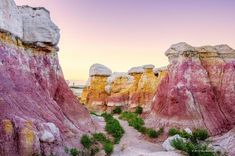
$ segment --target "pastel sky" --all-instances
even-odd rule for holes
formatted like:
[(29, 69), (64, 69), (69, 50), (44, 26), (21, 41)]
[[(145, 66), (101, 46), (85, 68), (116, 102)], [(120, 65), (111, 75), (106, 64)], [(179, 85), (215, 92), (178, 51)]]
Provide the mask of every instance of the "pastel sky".
[(145, 64), (153, 64), (158, 67), (163, 66), (168, 64), (167, 57), (164, 56), (164, 52), (169, 48), (171, 44), (177, 43), (183, 41), (195, 46), (205, 45), (209, 44), (212, 45), (225, 43), (235, 48), (235, 0), (15, 0), (18, 5), (42, 6), (50, 10), (52, 19), (61, 30), (61, 39), (59, 45), (60, 49), (59, 54), (60, 62), (66, 79), (75, 80), (80, 80), (85, 81), (88, 77), (89, 67), (94, 63), (100, 63), (109, 67), (114, 71), (127, 71), (130, 67)]

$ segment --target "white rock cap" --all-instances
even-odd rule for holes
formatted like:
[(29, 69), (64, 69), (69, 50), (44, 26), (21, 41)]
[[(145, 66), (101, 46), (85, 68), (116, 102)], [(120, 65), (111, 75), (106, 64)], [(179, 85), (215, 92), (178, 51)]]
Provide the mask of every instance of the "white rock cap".
[(12, 33), (14, 35), (22, 39), (23, 37), (23, 26), (22, 17), (14, 1), (15, 0), (0, 0), (0, 30)]
[(154, 67), (153, 72), (156, 74), (162, 71), (166, 71), (168, 69), (167, 66), (162, 66), (164, 67), (155, 68)]
[(136, 67), (132, 67), (132, 68), (128, 70), (128, 74), (131, 74), (138, 73), (136, 74), (140, 73), (140, 74), (144, 72), (144, 70), (142, 66), (138, 66)]
[(218, 45), (214, 46), (215, 48), (218, 52), (219, 53), (235, 53), (235, 50), (228, 46), (229, 45), (223, 44), (222, 45)]
[(89, 70), (89, 74), (90, 78), (92, 76), (110, 76), (112, 73), (112, 71), (107, 67), (101, 64), (95, 63), (97, 64), (93, 64), (90, 68)]
[(148, 65), (143, 65), (143, 69), (153, 69), (155, 66), (151, 64), (146, 64)]
[(129, 81), (127, 82), (130, 83), (135, 79), (133, 77), (124, 72), (114, 72), (110, 77), (109, 76), (107, 81), (109, 85), (110, 84), (116, 80), (116, 79), (121, 78), (125, 78)]
[(59, 41), (60, 36), (59, 32), (59, 28), (51, 21), (49, 11), (44, 8), (38, 7), (40, 8), (34, 8), (27, 6), (20, 6), (18, 8), (22, 16), (23, 20), (24, 31), (23, 34), (23, 40), (26, 42), (31, 43), (42, 42), (49, 43), (53, 45), (57, 45)]
[[(27, 6), (21, 6), (17, 7), (14, 1), (15, 0), (0, 0), (0, 31), (7, 32), (9, 32), (15, 36), (19, 37), (21, 40), (27, 43), (47, 43), (53, 45), (53, 46), (58, 44), (60, 36), (59, 32), (59, 28), (51, 21), (49, 11), (44, 8), (34, 8)], [(36, 44), (39, 45), (41, 44)]]
[(179, 42), (181, 43), (173, 44), (165, 53), (166, 56), (170, 55), (174, 54), (172, 55), (177, 54), (182, 52), (191, 51), (195, 51), (195, 48), (188, 44), (184, 42)]

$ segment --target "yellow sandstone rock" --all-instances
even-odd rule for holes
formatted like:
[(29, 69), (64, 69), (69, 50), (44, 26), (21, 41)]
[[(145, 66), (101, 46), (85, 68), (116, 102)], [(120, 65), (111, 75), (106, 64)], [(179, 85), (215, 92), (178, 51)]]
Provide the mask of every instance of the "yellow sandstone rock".
[(139, 93), (139, 98), (138, 105), (139, 105), (145, 108), (149, 108), (150, 105), (155, 94), (156, 89), (157, 85), (157, 78), (154, 73), (153, 70), (154, 66), (152, 65), (146, 65), (142, 67), (144, 68), (144, 70), (143, 74), (142, 74), (138, 84), (137, 93), (138, 95)]
[(85, 89), (82, 94), (83, 94), (82, 98), (85, 103), (85, 104), (89, 110), (89, 111), (93, 112), (102, 112), (106, 110), (106, 106), (108, 94), (105, 90), (105, 86), (107, 85), (107, 78), (111, 75), (112, 71), (108, 68), (103, 65), (99, 64), (94, 64), (90, 67), (89, 74), (90, 80), (88, 80), (89, 86), (86, 91), (86, 89)]
[(115, 72), (117, 73), (113, 73), (109, 78), (108, 76), (108, 83), (105, 88), (107, 93), (109, 93), (108, 99), (107, 102), (107, 111), (109, 112), (115, 108), (117, 106), (122, 106), (124, 110), (128, 108), (129, 98), (129, 93), (130, 89), (132, 86), (134, 78), (126, 73), (121, 73)]

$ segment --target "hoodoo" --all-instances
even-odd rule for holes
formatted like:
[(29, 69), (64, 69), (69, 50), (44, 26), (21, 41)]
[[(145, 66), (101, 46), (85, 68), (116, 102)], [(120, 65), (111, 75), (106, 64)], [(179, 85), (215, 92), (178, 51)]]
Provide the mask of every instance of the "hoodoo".
[(83, 133), (87, 133), (96, 129), (90, 117), (88, 111), (77, 101), (72, 92), (67, 85), (64, 79), (63, 74), (58, 59), (57, 50), (58, 52), (57, 44), (59, 40), (59, 29), (50, 19), (49, 11), (43, 8), (32, 8), (28, 6), (17, 7), (13, 0), (0, 0), (0, 155), (5, 156), (55, 155), (59, 156), (64, 155), (64, 147), (80, 147), (79, 139)]
[(149, 125), (154, 125), (157, 127), (165, 126), (166, 127), (177, 127), (184, 128), (188, 127), (195, 128), (199, 128), (199, 127), (208, 129), (212, 135), (219, 134), (230, 129), (235, 123), (235, 89), (234, 87), (235, 83), (234, 79), (235, 73), (235, 51), (227, 45), (193, 47), (185, 43), (179, 43), (171, 46), (165, 53), (169, 60), (168, 72), (161, 81), (157, 88), (156, 94), (152, 106), (152, 111), (146, 120)]

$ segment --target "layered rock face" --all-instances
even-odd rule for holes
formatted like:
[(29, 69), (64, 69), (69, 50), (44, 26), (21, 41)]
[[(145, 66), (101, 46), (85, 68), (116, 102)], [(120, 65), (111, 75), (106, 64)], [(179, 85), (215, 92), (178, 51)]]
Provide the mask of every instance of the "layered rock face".
[(91, 119), (87, 110), (78, 102), (66, 83), (63, 77), (60, 65), (59, 65), (56, 45), (59, 40), (59, 30), (50, 20), (49, 12), (42, 8), (17, 7), (13, 0), (0, 0), (0, 92), (0, 155), (13, 156), (52, 155), (65, 155), (64, 150), (64, 146), (73, 147), (80, 147), (79, 139), (82, 134), (95, 130), (95, 127)]
[(151, 108), (149, 107), (152, 102), (152, 100), (155, 94), (157, 82), (157, 78), (154, 73), (153, 71), (154, 67), (153, 65), (144, 65), (143, 67), (144, 71), (139, 81), (137, 91), (136, 89), (137, 98), (138, 96), (138, 101), (134, 102), (141, 106), (145, 108)]
[(105, 87), (107, 93), (109, 94), (107, 100), (107, 111), (109, 112), (116, 107), (119, 106), (123, 107), (123, 109), (128, 109), (129, 95), (129, 91), (133, 84), (133, 82), (134, 78), (126, 73), (114, 73), (109, 77), (108, 78), (108, 82), (106, 86)]
[[(105, 90), (105, 87), (107, 83), (108, 75), (109, 77), (112, 73), (112, 71), (108, 68), (103, 65), (99, 64), (95, 64), (91, 66), (89, 72), (89, 78), (88, 82), (89, 86), (88, 85), (86, 86), (90, 88), (86, 90), (84, 90), (82, 98), (82, 99), (87, 102), (85, 104), (90, 111), (98, 112), (102, 112), (106, 110), (107, 100), (108, 94)], [(88, 93), (85, 92), (88, 91)]]
[(168, 71), (158, 86), (154, 101), (152, 107), (152, 112), (146, 119), (148, 124), (154, 124), (155, 126), (176, 127), (207, 128), (210, 132), (213, 135), (221, 133), (231, 128), (235, 122), (235, 102), (234, 104), (235, 96), (235, 89), (234, 87), (235, 83), (234, 79), (235, 69), (235, 51), (226, 45), (211, 46), (197, 47), (193, 47), (185, 43), (180, 43), (174, 45), (164, 53), (169, 57), (170, 64), (168, 67)]

